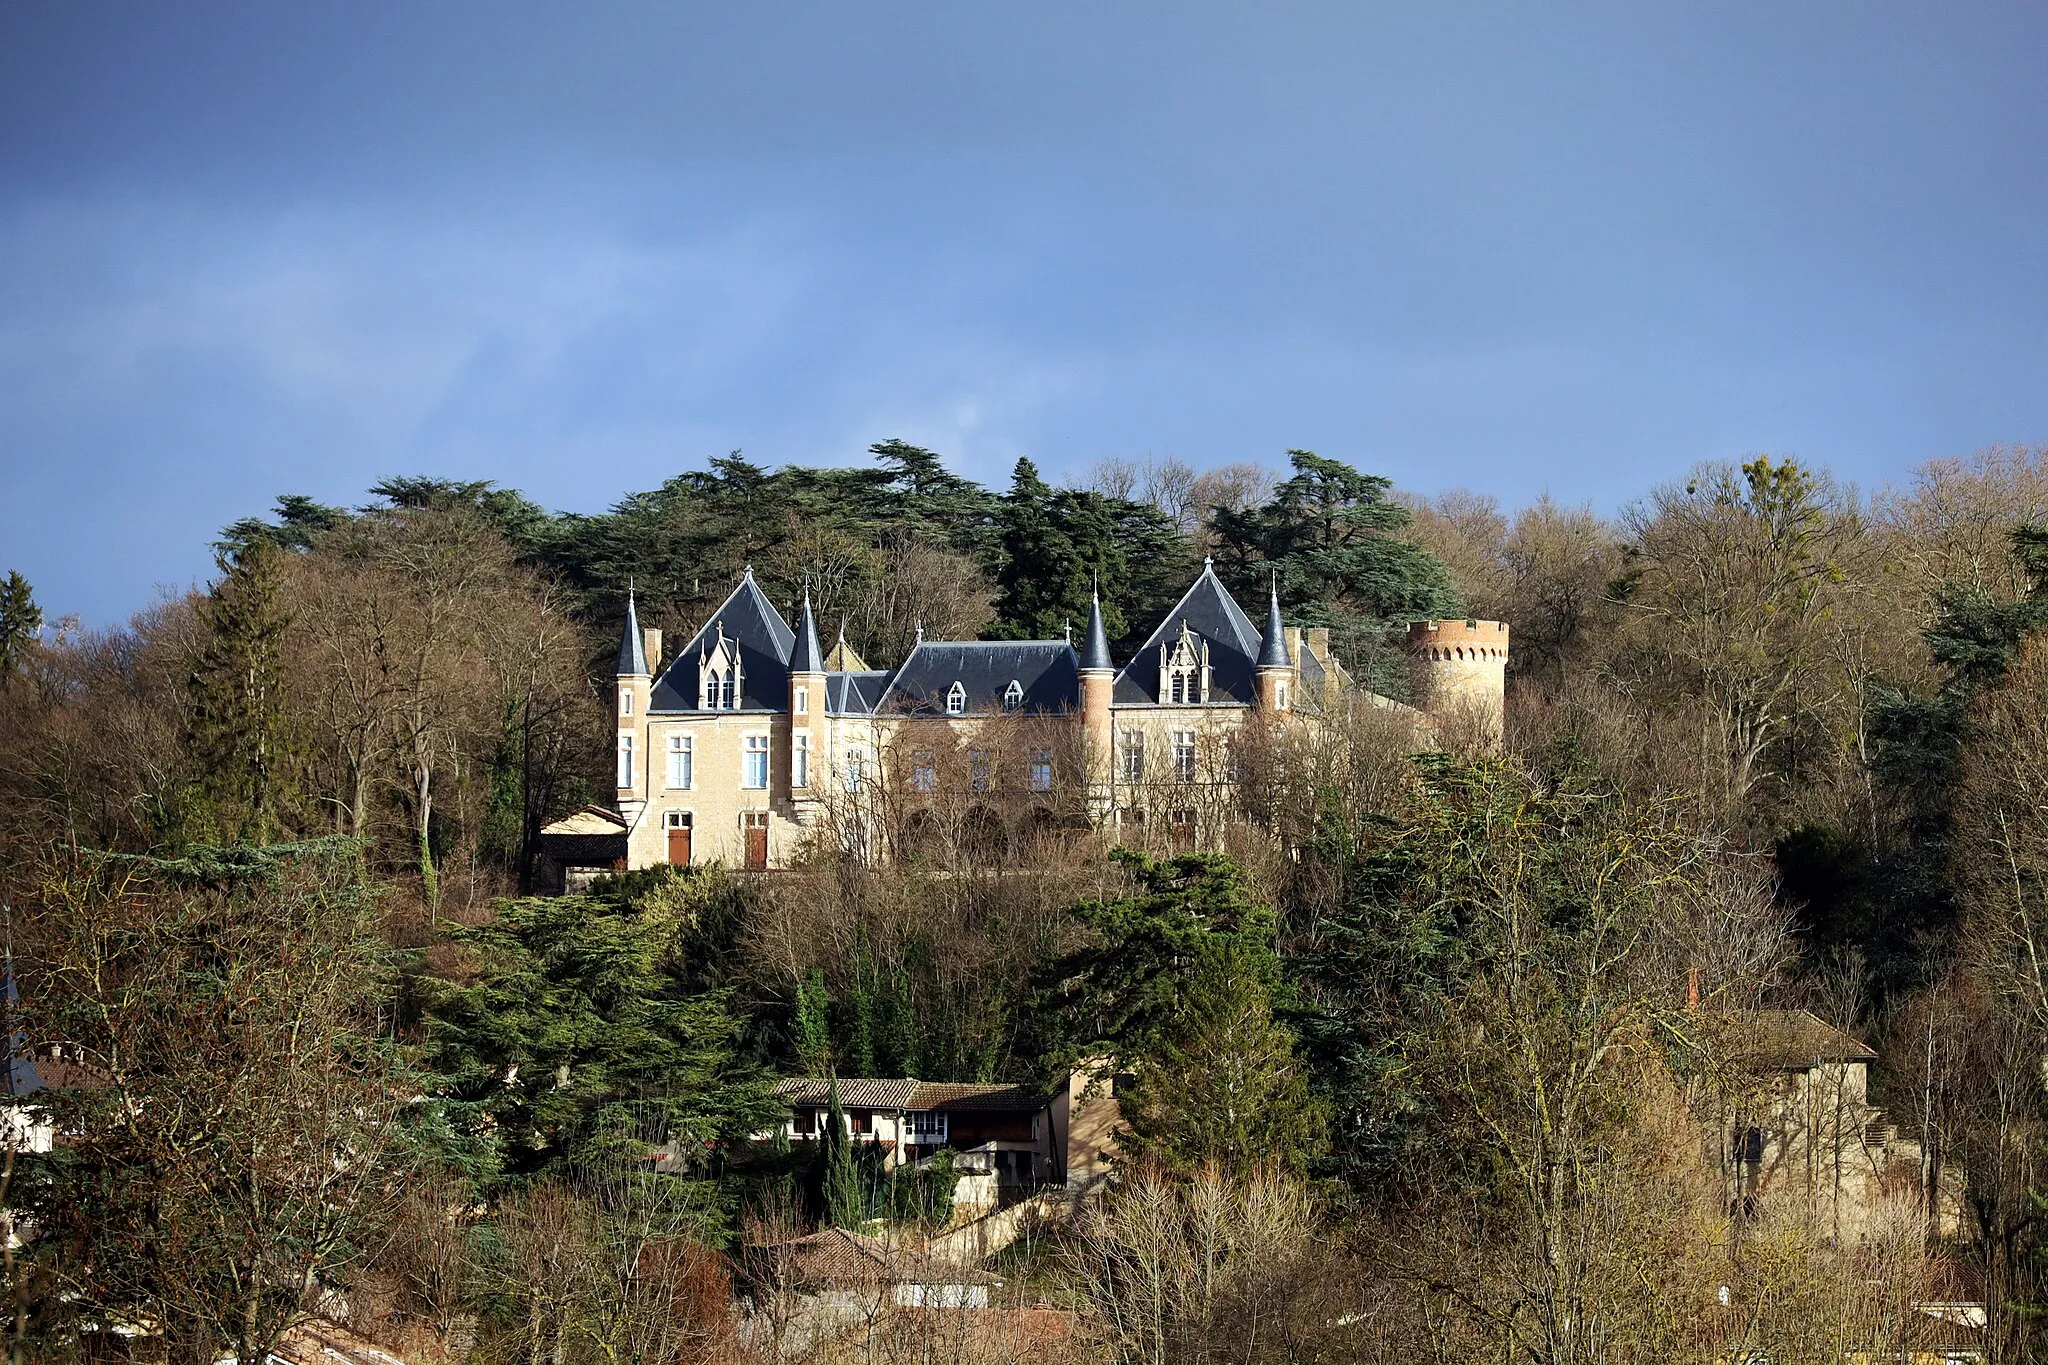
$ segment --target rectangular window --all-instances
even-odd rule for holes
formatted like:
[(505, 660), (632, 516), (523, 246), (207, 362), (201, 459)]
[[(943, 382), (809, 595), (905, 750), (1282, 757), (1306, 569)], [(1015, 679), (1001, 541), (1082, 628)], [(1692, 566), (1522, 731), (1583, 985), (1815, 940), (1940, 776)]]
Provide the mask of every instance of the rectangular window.
[(807, 733), (794, 736), (794, 745), (792, 755), (792, 786), (798, 788), (808, 788), (810, 773), (810, 737)]
[(865, 781), (866, 755), (864, 748), (857, 745), (849, 748), (845, 757), (844, 770), (844, 789), (850, 794), (857, 794), (863, 790)]
[(1122, 733), (1121, 780), (1127, 783), (1143, 782), (1145, 765), (1145, 734), (1141, 731), (1133, 730)]
[(848, 1114), (850, 1132), (859, 1135), (869, 1134), (872, 1130), (872, 1112), (856, 1110)]
[(746, 736), (743, 763), (742, 786), (749, 789), (765, 789), (769, 784), (769, 741), (768, 736)]
[(1178, 730), (1173, 733), (1172, 754), (1175, 780), (1179, 782), (1193, 782), (1197, 776), (1196, 737), (1194, 730)]
[(909, 1141), (921, 1145), (943, 1144), (948, 1138), (948, 1114), (938, 1111), (911, 1111), (908, 1115)]
[(621, 789), (627, 789), (635, 786), (634, 735), (622, 732), (618, 737), (617, 762), (617, 786)]
[(672, 789), (689, 789), (693, 784), (693, 738), (687, 735), (671, 735), (667, 742), (667, 786)]
[(807, 706), (809, 689), (805, 687), (799, 689), (795, 695), (795, 713), (801, 715), (807, 713)]
[(631, 688), (620, 688), (619, 693), (619, 702), (618, 715), (623, 716), (631, 716), (633, 712), (633, 694)]
[(1039, 792), (1047, 792), (1053, 788), (1053, 776), (1052, 755), (1050, 749), (1032, 749), (1028, 771), (1028, 783), (1030, 791)]
[(991, 790), (991, 764), (989, 752), (983, 749), (970, 749), (969, 754), (969, 767), (970, 785), (973, 791), (979, 793)]
[(912, 787), (916, 792), (928, 794), (936, 790), (936, 770), (934, 756), (932, 750), (916, 750), (912, 756)]
[(1197, 832), (1196, 813), (1191, 809), (1179, 809), (1171, 812), (1169, 817), (1170, 843), (1174, 852), (1193, 852), (1197, 843)]

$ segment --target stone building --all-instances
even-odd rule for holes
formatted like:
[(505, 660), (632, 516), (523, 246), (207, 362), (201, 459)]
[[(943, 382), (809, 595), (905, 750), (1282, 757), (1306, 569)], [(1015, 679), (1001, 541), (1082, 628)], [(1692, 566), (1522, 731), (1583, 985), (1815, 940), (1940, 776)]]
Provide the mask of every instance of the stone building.
[(641, 629), (630, 599), (616, 669), (616, 835), (599, 829), (598, 813), (584, 811), (543, 840), (603, 837), (555, 859), (566, 881), (591, 866), (714, 863), (757, 870), (790, 864), (821, 839), (871, 860), (900, 856), (940, 830), (999, 859), (1028, 851), (1031, 840), (1056, 829), (1114, 826), (1127, 841), (1149, 820), (1150, 843), (1184, 849), (1212, 846), (1239, 773), (1245, 735), (1359, 703), (1392, 709), (1428, 729), (1458, 717), (1498, 736), (1509, 629), (1500, 622), (1424, 622), (1411, 627), (1409, 654), (1419, 712), (1359, 688), (1331, 651), (1327, 630), (1285, 627), (1276, 595), (1269, 594), (1263, 628), (1255, 627), (1208, 565), (1122, 668), (1112, 661), (1098, 600), (1081, 641), (918, 641), (896, 668), (871, 668), (844, 644), (824, 650), (808, 597), (793, 629), (748, 572), (682, 649), (664, 657), (659, 631)]

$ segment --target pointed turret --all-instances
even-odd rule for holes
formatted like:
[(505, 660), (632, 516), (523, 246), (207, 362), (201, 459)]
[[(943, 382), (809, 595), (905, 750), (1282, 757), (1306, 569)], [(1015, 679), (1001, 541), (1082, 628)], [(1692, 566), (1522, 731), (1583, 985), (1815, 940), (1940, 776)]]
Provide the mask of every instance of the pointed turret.
[(1269, 603), (1261, 650), (1254, 666), (1258, 669), (1292, 669), (1293, 664), (1286, 642), (1280, 607), (1277, 595), (1277, 577), (1270, 585)]
[(1115, 670), (1110, 654), (1105, 625), (1098, 593), (1091, 598), (1091, 608), (1078, 667), (1082, 672)]
[(650, 675), (642, 635), (638, 623), (633, 591), (629, 584), (629, 594), (623, 635), (618, 655), (616, 672), (619, 677), (645, 677)]
[(824, 652), (821, 647), (809, 594), (806, 589), (789, 664), (790, 674), (813, 674), (826, 672)]

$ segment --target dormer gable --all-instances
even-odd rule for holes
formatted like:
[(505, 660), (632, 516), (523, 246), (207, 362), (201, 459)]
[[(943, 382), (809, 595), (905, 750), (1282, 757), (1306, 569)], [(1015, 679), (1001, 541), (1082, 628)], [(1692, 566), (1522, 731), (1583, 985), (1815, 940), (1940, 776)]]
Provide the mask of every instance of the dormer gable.
[(698, 673), (699, 694), (697, 707), (704, 710), (732, 710), (738, 707), (743, 696), (744, 666), (737, 643), (725, 635), (723, 621), (715, 622), (712, 636), (700, 646)]

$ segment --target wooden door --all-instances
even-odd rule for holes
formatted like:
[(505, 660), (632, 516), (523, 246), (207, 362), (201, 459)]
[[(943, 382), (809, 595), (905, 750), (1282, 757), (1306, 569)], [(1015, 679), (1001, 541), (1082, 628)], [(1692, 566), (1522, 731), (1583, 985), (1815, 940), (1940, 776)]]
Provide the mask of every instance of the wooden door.
[(667, 830), (667, 860), (671, 865), (686, 866), (690, 864), (692, 830), (688, 824), (670, 826)]
[(745, 845), (745, 867), (750, 870), (765, 870), (768, 865), (768, 813), (747, 813), (743, 818)]

